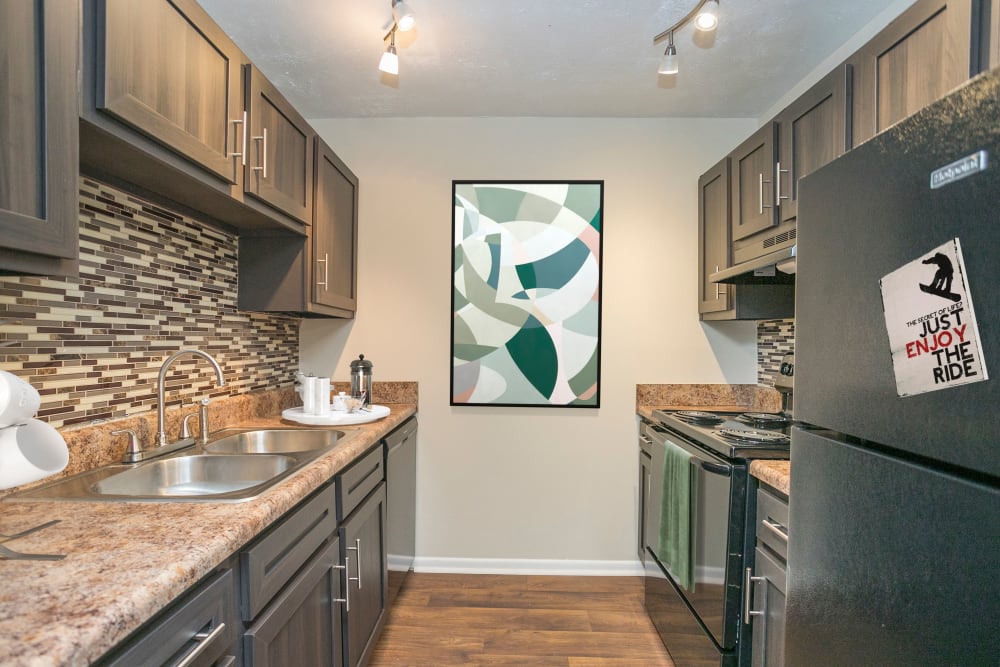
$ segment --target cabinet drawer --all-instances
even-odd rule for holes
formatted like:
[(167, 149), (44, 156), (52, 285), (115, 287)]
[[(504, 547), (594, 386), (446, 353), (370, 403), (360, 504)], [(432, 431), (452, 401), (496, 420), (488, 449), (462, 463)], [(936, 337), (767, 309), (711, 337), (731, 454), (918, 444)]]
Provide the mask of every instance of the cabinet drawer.
[(336, 530), (337, 523), (334, 511), (335, 488), (331, 484), (293, 512), (259, 542), (241, 553), (240, 558), (243, 597), (241, 608), (244, 620), (252, 620)]
[(384, 480), (384, 467), (383, 448), (381, 444), (373, 449), (337, 477), (337, 498), (338, 520), (342, 521), (345, 517), (349, 516), (362, 500)]
[(227, 569), (205, 584), (186, 601), (181, 603), (160, 620), (155, 621), (134, 640), (126, 645), (125, 650), (108, 660), (98, 661), (104, 667), (131, 667), (137, 665), (177, 664), (184, 660), (189, 660), (184, 664), (201, 666), (214, 665), (218, 659), (220, 665), (226, 665), (225, 655), (230, 652), (235, 632), (233, 594), (233, 572)]
[(766, 545), (783, 558), (787, 560), (788, 522), (788, 504), (784, 501), (760, 487), (757, 494), (757, 540)]

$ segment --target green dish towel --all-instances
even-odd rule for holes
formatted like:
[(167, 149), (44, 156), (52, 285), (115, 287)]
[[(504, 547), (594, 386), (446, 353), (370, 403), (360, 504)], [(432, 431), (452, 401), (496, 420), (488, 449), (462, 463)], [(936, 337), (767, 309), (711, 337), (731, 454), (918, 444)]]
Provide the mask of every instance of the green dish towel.
[(693, 593), (694, 587), (694, 567), (695, 526), (691, 518), (696, 515), (697, 491), (697, 479), (691, 464), (691, 454), (668, 440), (664, 442), (665, 450), (663, 483), (658, 548), (659, 557), (682, 587)]

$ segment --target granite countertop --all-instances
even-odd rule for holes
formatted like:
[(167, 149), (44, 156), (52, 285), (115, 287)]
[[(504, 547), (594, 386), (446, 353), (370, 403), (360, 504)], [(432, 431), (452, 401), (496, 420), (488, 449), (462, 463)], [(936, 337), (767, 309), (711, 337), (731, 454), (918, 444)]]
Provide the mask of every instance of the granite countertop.
[[(233, 503), (182, 502), (68, 502), (7, 500), (0, 504), (0, 533), (12, 533), (56, 518), (62, 522), (7, 545), (22, 552), (68, 554), (64, 560), (53, 562), (0, 560), (0, 663), (6, 666), (86, 665), (93, 662), (302, 500), (416, 411), (414, 404), (390, 404), (391, 415), (378, 421), (356, 426), (316, 427), (341, 429), (346, 433), (337, 446), (253, 500)], [(242, 428), (285, 427), (309, 428), (276, 417), (253, 419), (238, 425)]]

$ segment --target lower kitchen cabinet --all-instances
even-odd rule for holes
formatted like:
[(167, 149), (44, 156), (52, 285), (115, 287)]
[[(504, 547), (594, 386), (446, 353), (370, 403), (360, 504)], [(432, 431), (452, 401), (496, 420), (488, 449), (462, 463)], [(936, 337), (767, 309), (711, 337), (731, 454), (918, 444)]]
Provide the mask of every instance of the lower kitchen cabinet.
[(386, 496), (384, 482), (340, 525), (340, 535), (346, 569), (346, 589), (345, 598), (349, 600), (344, 609), (345, 664), (349, 667), (355, 667), (366, 663), (380, 634), (385, 618), (387, 595), (387, 566), (385, 536)]
[(103, 667), (134, 667), (138, 665), (170, 665), (230, 667), (238, 664), (238, 655), (234, 648), (234, 640), (238, 634), (239, 620), (236, 612), (234, 577), (232, 569), (226, 567), (205, 580), (141, 630), (137, 636), (109, 654), (97, 663)]
[(341, 597), (340, 541), (334, 537), (309, 563), (301, 572), (259, 617), (244, 635), (245, 665), (256, 667), (281, 667), (289, 665), (330, 665), (339, 667), (342, 663), (341, 607), (338, 603)]
[(748, 608), (750, 616), (743, 620), (752, 626), (752, 666), (757, 667), (779, 667), (784, 666), (785, 609), (788, 509), (787, 500), (761, 487), (757, 493), (757, 541), (752, 572), (748, 569), (751, 585), (747, 587), (746, 595), (753, 595)]

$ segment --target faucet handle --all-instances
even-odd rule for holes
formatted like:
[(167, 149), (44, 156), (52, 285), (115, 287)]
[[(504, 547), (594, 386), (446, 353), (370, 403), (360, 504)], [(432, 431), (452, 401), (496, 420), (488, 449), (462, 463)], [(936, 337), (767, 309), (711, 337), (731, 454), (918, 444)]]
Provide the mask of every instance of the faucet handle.
[(197, 416), (197, 413), (192, 412), (184, 416), (179, 436), (180, 439), (184, 439), (191, 438), (192, 434), (190, 428), (189, 422), (191, 418)]
[(141, 448), (138, 437), (135, 431), (130, 429), (124, 429), (111, 431), (110, 435), (127, 435), (129, 440), (127, 448), (123, 458), (123, 463), (133, 463), (139, 460), (139, 456)]

